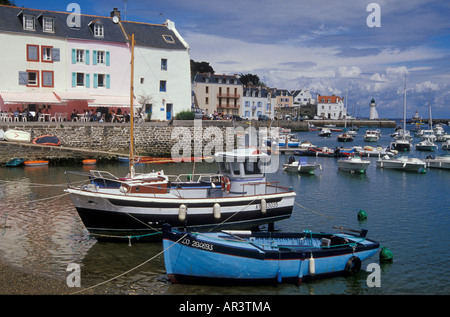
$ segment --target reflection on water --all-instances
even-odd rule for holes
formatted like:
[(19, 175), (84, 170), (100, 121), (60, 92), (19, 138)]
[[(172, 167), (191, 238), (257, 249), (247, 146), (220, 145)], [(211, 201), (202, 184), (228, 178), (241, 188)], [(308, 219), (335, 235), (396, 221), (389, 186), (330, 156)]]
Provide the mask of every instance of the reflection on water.
[[(369, 230), (369, 237), (390, 248), (394, 254), (394, 263), (381, 266), (382, 288), (369, 288), (366, 283), (368, 273), (363, 270), (369, 262), (378, 262), (378, 258), (374, 257), (363, 263), (362, 271), (351, 277), (339, 277), (305, 283), (300, 287), (289, 285), (246, 287), (227, 287), (171, 284), (166, 277), (163, 259), (161, 242), (145, 243), (137, 241), (118, 243), (100, 242), (89, 236), (69, 198), (63, 191), (66, 186), (65, 170), (85, 171), (94, 168), (109, 171), (119, 176), (127, 175), (127, 164), (98, 164), (94, 166), (49, 166), (38, 168), (0, 168), (0, 256), (11, 264), (61, 279), (64, 283), (67, 276), (66, 268), (69, 263), (81, 264), (81, 285), (85, 288), (109, 281), (96, 289), (98, 293), (123, 294), (265, 294), (450, 294), (450, 276), (448, 244), (448, 230), (450, 223), (448, 190), (450, 183), (450, 171), (431, 169), (426, 174), (410, 173), (377, 168), (373, 157), (365, 174), (355, 174), (339, 171), (335, 158), (310, 157), (307, 159), (322, 164), (322, 170), (316, 170), (316, 175), (307, 175), (283, 172), (281, 168), (275, 173), (268, 175), (268, 181), (278, 181), (283, 185), (294, 188), (298, 195), (291, 219), (276, 223), (276, 229), (286, 231), (330, 231), (332, 226), (341, 226), (354, 229), (365, 228)], [(164, 169), (166, 174), (192, 173), (192, 163), (157, 165), (146, 164), (137, 166), (138, 172)], [(299, 133), (300, 140), (308, 140), (319, 146), (336, 146), (331, 139), (325, 140), (312, 133)], [(195, 172), (217, 172), (215, 164), (196, 163)], [(360, 208), (368, 213), (368, 219), (362, 222), (357, 220), (357, 212)], [(423, 157), (427, 154), (411, 151), (410, 156)], [(289, 156), (282, 155), (280, 159), (280, 168)], [(383, 141), (388, 144), (388, 128)], [(143, 266), (139, 265), (157, 256)], [(130, 269), (130, 272), (114, 279)], [(363, 129), (358, 135), (364, 135)]]

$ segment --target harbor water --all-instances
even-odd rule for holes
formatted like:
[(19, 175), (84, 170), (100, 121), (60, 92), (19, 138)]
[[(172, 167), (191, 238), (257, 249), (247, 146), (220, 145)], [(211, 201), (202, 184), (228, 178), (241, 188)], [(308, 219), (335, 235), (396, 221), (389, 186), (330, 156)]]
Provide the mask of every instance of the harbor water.
[[(228, 295), (365, 294), (374, 295), (450, 295), (450, 250), (449, 246), (450, 212), (450, 170), (428, 168), (426, 174), (377, 168), (375, 158), (369, 158), (371, 163), (364, 174), (355, 174), (338, 170), (336, 157), (308, 157), (308, 161), (319, 162), (323, 168), (310, 175), (283, 172), (282, 166), (291, 155), (279, 155), (279, 171), (267, 175), (268, 181), (278, 181), (282, 185), (293, 188), (297, 192), (296, 203), (291, 218), (276, 223), (275, 230), (287, 231), (335, 232), (334, 226), (355, 229), (368, 229), (368, 237), (389, 248), (394, 256), (393, 263), (380, 263), (378, 254), (362, 263), (361, 271), (355, 276), (330, 278), (306, 282), (299, 286), (288, 284), (260, 286), (211, 286), (172, 284), (165, 276), (162, 242), (145, 242), (125, 239), (120, 242), (96, 241), (85, 229), (69, 197), (63, 191), (67, 187), (64, 171), (86, 171), (93, 168), (108, 171), (119, 176), (126, 175), (128, 166), (122, 163), (97, 163), (96, 167), (54, 165), (35, 167), (0, 168), (0, 259), (18, 268), (58, 279), (66, 283), (68, 264), (79, 264), (81, 269), (81, 286), (73, 289), (74, 293), (87, 288), (97, 294)], [(164, 169), (166, 174), (192, 173), (193, 163), (167, 164), (137, 164), (137, 172)], [(333, 148), (344, 145), (336, 141), (337, 131), (328, 138), (319, 137), (317, 131), (296, 133), (301, 141), (310, 141), (315, 145)], [(392, 128), (381, 128), (382, 136), (376, 144), (362, 141), (366, 128), (360, 128), (353, 142), (344, 144), (345, 148), (357, 145), (390, 145)], [(365, 271), (369, 263), (380, 264), (380, 287), (371, 287), (368, 282), (371, 271)], [(446, 155), (450, 152), (441, 150), (441, 143), (437, 152), (419, 152), (413, 147), (405, 156), (423, 158), (429, 155)], [(195, 172), (217, 172), (216, 163), (196, 163)], [(357, 215), (361, 209), (367, 213), (367, 220), (359, 221)], [(420, 142), (416, 137), (412, 144)], [(445, 129), (448, 134), (450, 130), (447, 125)]]

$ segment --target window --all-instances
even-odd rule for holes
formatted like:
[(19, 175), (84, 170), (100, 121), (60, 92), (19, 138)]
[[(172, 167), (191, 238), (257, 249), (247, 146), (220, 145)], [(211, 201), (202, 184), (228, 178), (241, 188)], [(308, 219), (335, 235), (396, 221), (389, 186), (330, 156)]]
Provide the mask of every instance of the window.
[(34, 31), (35, 29), (35, 17), (30, 15), (24, 15), (23, 18), (23, 26), (24, 30), (30, 30)]
[(161, 59), (161, 70), (167, 71), (167, 59)]
[(105, 64), (105, 52), (103, 51), (97, 51), (97, 64)]
[(84, 63), (85, 61), (85, 51), (81, 49), (77, 49), (76, 52), (76, 62), (79, 63)]
[(42, 71), (42, 87), (54, 87), (54, 83), (53, 85), (54, 79), (54, 75), (53, 71)]
[(162, 35), (162, 36), (166, 43), (173, 44), (175, 44), (175, 41), (171, 35)]
[(42, 46), (42, 61), (45, 62), (52, 62), (52, 47), (46, 46)]
[(144, 79), (142, 76), (140, 79), (140, 83), (143, 84), (144, 84)]
[(83, 73), (76, 73), (76, 86), (84, 86), (84, 82), (85, 74)]
[(95, 23), (94, 26), (94, 36), (97, 37), (103, 37), (104, 35), (104, 29), (103, 24), (97, 23)]
[(205, 104), (208, 105), (209, 103), (209, 97), (205, 97)]
[(209, 86), (206, 86), (205, 89), (205, 93), (208, 94), (209, 92)]
[(27, 45), (27, 61), (39, 61), (39, 46), (37, 45)]
[(105, 87), (105, 74), (98, 74), (97, 77), (97, 87)]
[(27, 86), (33, 86), (38, 87), (39, 85), (39, 71), (37, 71), (27, 70), (27, 76), (28, 74), (27, 82)]
[(43, 30), (44, 32), (53, 33), (54, 31), (54, 18), (48, 17), (44, 17), (43, 20)]
[(161, 92), (165, 92), (166, 90), (166, 81), (161, 80), (160, 83), (160, 90)]

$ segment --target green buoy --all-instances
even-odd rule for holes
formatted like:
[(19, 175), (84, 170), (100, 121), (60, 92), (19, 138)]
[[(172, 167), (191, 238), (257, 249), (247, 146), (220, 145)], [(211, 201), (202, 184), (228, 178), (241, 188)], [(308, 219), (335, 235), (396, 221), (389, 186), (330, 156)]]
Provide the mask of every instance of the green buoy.
[(367, 218), (367, 213), (363, 210), (359, 210), (358, 213), (357, 218), (358, 216), (358, 220), (366, 220)]
[(382, 248), (380, 251), (379, 258), (380, 262), (384, 263), (385, 262), (392, 262), (393, 260), (393, 254), (390, 249), (389, 249), (386, 247), (382, 247)]

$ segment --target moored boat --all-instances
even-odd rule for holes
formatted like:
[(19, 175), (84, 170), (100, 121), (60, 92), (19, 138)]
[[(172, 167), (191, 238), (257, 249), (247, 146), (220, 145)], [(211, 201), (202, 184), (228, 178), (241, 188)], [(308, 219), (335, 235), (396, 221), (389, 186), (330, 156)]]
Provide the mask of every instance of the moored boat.
[(322, 168), (320, 164), (316, 163), (308, 163), (306, 157), (302, 157), (298, 160), (300, 161), (295, 161), (295, 157), (291, 156), (288, 163), (287, 164), (283, 164), (283, 170), (287, 172), (293, 172), (304, 173), (313, 175), (315, 170), (319, 168), (320, 169)]
[[(92, 171), (88, 173), (66, 172), (69, 179), (69, 186), (65, 191), (69, 193), (82, 221), (90, 233), (97, 236), (120, 237), (151, 235), (160, 232), (163, 223), (168, 223), (175, 227), (199, 228), (206, 230), (220, 230), (224, 228), (248, 228), (289, 218), (292, 212), (296, 194), (293, 190), (279, 185), (275, 182), (267, 182), (265, 176), (270, 159), (269, 155), (253, 149), (243, 149), (227, 152), (215, 153), (216, 162), (219, 162), (220, 173), (168, 176), (161, 171), (119, 178), (103, 171)], [(87, 182), (76, 186), (72, 185), (72, 178), (77, 175), (87, 178)]]
[(82, 161), (83, 165), (95, 165), (96, 163), (96, 159), (85, 159)]
[(416, 150), (425, 151), (436, 151), (437, 149), (437, 145), (433, 143), (430, 139), (425, 139), (415, 145), (416, 149)]
[(49, 163), (49, 161), (43, 160), (31, 160), (29, 161), (24, 161), (25, 166), (32, 167), (43, 166), (47, 166)]
[(367, 142), (377, 142), (379, 139), (379, 135), (376, 131), (372, 130), (367, 130), (363, 138), (364, 141)]
[(407, 156), (403, 156), (396, 158), (392, 158), (385, 156), (376, 161), (377, 167), (381, 168), (396, 169), (407, 171), (415, 171), (421, 173), (426, 173), (426, 163), (420, 159), (414, 158), (408, 158)]
[(4, 139), (8, 140), (6, 141), (20, 142), (29, 143), (31, 140), (31, 134), (28, 132), (20, 130), (12, 129), (5, 131), (4, 133)]
[(321, 129), (320, 130), (320, 131), (318, 135), (324, 137), (330, 137), (331, 135), (331, 130), (328, 128), (323, 128)]
[(46, 145), (54, 146), (58, 146), (62, 143), (61, 142), (58, 137), (57, 137), (53, 135), (43, 135), (36, 138), (32, 141), (33, 144)]
[(338, 169), (345, 171), (356, 172), (361, 174), (365, 173), (367, 168), (370, 164), (370, 160), (362, 160), (361, 157), (357, 156), (352, 156), (354, 157), (346, 157), (348, 158), (338, 160)]
[(164, 226), (163, 237), (164, 261), (167, 275), (173, 283), (203, 283), (226, 284), (271, 283), (282, 283), (291, 282), (299, 284), (303, 281), (329, 276), (356, 273), (361, 269), (361, 262), (375, 254), (379, 247), (379, 243), (366, 238), (367, 230), (362, 230), (359, 235), (347, 233), (313, 233), (308, 230), (300, 233), (233, 231), (209, 232), (190, 232), (174, 230), (168, 226)]
[(19, 166), (23, 164), (25, 160), (22, 158), (15, 158), (7, 162), (5, 166), (8, 167), (15, 167)]
[(435, 156), (429, 156), (424, 160), (427, 165), (427, 167), (434, 168), (446, 169), (450, 169), (450, 155), (442, 155), (444, 156), (439, 156), (433, 157)]
[(349, 142), (353, 141), (353, 136), (347, 133), (343, 133), (338, 135), (337, 140), (339, 142)]

